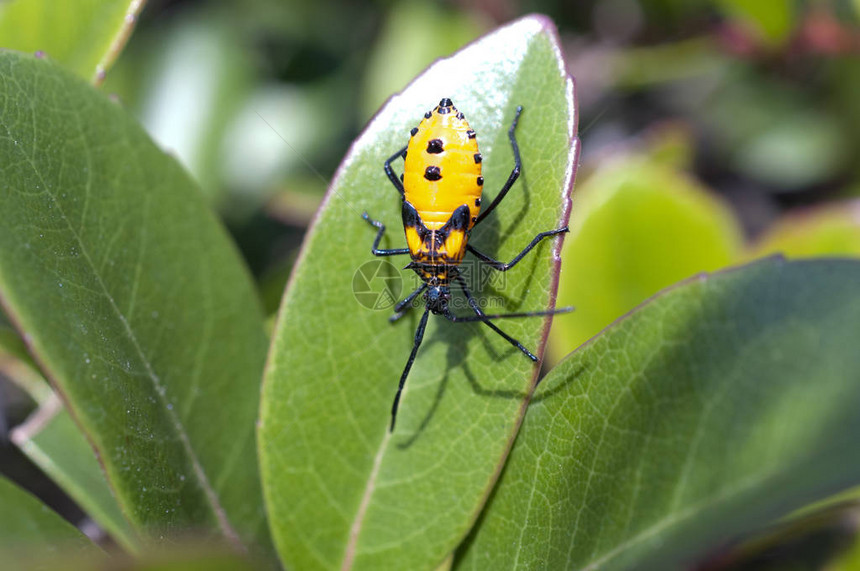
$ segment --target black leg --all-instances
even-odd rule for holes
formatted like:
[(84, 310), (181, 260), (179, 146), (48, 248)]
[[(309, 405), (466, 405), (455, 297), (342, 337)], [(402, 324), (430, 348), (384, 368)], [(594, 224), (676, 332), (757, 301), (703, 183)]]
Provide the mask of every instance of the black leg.
[(465, 281), (461, 276), (457, 276), (457, 281), (461, 286), (470, 306), (480, 319), (460, 318), (453, 314), (449, 310), (445, 312), (445, 317), (453, 322), (472, 321), (480, 321), (484, 323), (522, 352), (535, 363), (539, 359), (535, 356), (518, 341), (507, 334), (490, 321), (488, 321), (489, 317), (484, 314), (468, 289)]
[(561, 308), (557, 308), (553, 310), (546, 310), (527, 312), (521, 312), (498, 314), (486, 314), (482, 313), (474, 316), (457, 316), (452, 314), (452, 321), (461, 323), (470, 322), (488, 322), (495, 319), (533, 317), (562, 314), (573, 312), (575, 308), (571, 306)]
[(409, 254), (409, 248), (387, 249), (377, 249), (385, 231), (385, 226), (379, 221), (374, 220), (370, 218), (367, 212), (363, 212), (362, 218), (375, 227), (378, 228), (378, 232), (373, 244), (372, 253), (376, 256), (390, 256), (394, 255)]
[(508, 133), (514, 155), (515, 165), (506, 182), (495, 198), (487, 208), (483, 209), (474, 225), (479, 224), (486, 216), (490, 214), (503, 199), (519, 176), (522, 165), (518, 145), (515, 136), (515, 130), (521, 113), (524, 108), (518, 105), (515, 116), (509, 129)]
[(560, 229), (542, 232), (537, 235), (525, 249), (521, 252), (509, 263), (503, 263), (488, 256), (477, 250), (468, 243), (466, 248), (482, 261), (499, 271), (506, 271), (514, 266), (543, 239), (552, 236), (562, 233), (568, 232), (569, 228), (566, 226)]
[(402, 182), (394, 172), (391, 166), (392, 162), (399, 157), (403, 157), (405, 160), (407, 147), (405, 146), (387, 159), (384, 164), (384, 170), (390, 180), (400, 194), (403, 199), (405, 192)]
[(401, 318), (411, 307), (411, 302), (429, 286), (425, 283), (424, 283), (411, 293), (394, 307), (394, 314), (389, 317), (389, 322), (394, 322)]
[(423, 338), (430, 310), (428, 306), (424, 311), (415, 334), (413, 347), (409, 358), (400, 379), (398, 389), (393, 402), (391, 413), (391, 420), (389, 432), (393, 432), (395, 425), (397, 412), (402, 391), (407, 377), (410, 371), (417, 354), (418, 350)]

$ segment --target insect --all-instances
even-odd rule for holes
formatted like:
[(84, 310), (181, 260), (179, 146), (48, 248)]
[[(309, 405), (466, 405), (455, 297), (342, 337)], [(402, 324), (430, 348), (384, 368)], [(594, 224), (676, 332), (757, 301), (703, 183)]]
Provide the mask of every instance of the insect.
[[(492, 319), (518, 317), (539, 316), (572, 311), (568, 308), (545, 311), (488, 315), (482, 311), (458, 269), (467, 251), (492, 268), (504, 272), (513, 267), (543, 239), (568, 231), (568, 227), (538, 233), (523, 250), (508, 263), (501, 262), (481, 252), (468, 243), (472, 229), (489, 215), (504, 198), (519, 176), (522, 167), (515, 131), (523, 108), (519, 105), (508, 132), (515, 161), (514, 167), (502, 188), (491, 203), (481, 212), (483, 179), (481, 175), (482, 157), (478, 149), (476, 134), (449, 98), (443, 98), (433, 110), (427, 112), (418, 127), (412, 129), (409, 143), (384, 161), (384, 171), (402, 198), (402, 219), (407, 244), (406, 248), (378, 249), (386, 229), (383, 223), (373, 219), (366, 212), (361, 216), (378, 230), (371, 251), (376, 256), (410, 255), (412, 260), (406, 267), (415, 270), (423, 283), (396, 305), (390, 321), (396, 321), (411, 307), (415, 298), (423, 293), (425, 307), (416, 331), (412, 350), (401, 376), (392, 407), (389, 431), (393, 431), (401, 394), (423, 338), (429, 314), (441, 315), (453, 322), (481, 322), (488, 326), (534, 362), (538, 358), (519, 342), (494, 324)], [(460, 287), (475, 315), (456, 316), (449, 307), (452, 283)], [(398, 178), (391, 165), (399, 156), (404, 159), (404, 173)]]

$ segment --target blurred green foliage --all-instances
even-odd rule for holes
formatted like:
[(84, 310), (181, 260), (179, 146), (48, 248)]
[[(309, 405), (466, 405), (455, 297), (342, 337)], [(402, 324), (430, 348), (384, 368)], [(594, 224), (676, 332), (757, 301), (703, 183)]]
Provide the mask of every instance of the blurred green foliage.
[(764, 2), (750, 2), (746, 0), (719, 0), (717, 4), (728, 18), (750, 28), (751, 32), (755, 34), (767, 44), (772, 47), (777, 47), (785, 44), (796, 24), (798, 15), (794, 0), (772, 0)]
[[(527, 11), (547, 12), (558, 24), (572, 73), (577, 77), (584, 170), (595, 170), (631, 145), (639, 148), (654, 130), (671, 121), (689, 134), (674, 150), (690, 158), (688, 175), (705, 192), (721, 196), (734, 209), (747, 237), (754, 240), (787, 210), (851, 194), (850, 188), (860, 188), (860, 74), (858, 14), (850, 2), (744, 2), (736, 0), (618, 0), (572, 4), (546, 1), (469, 8), (453, 3), (418, 0), (397, 3), (332, 1), (319, 3), (254, 0), (241, 6), (219, 1), (152, 2), (105, 87), (133, 109), (156, 139), (178, 156), (200, 182), (233, 229), (256, 274), (277, 275), (299, 246), (301, 235), (350, 141), (385, 98), (403, 88), (421, 69), (499, 23)], [(686, 274), (682, 264), (653, 282), (665, 285)], [(630, 244), (626, 255), (637, 257), (636, 244)], [(266, 279), (266, 290), (275, 291), (278, 284)], [(574, 226), (583, 215), (574, 210)]]
[[(390, 95), (401, 90), (418, 72), (440, 56), (452, 53), (476, 37), (490, 26), (488, 22), (483, 25), (478, 19), (478, 15), (452, 9), (444, 11), (444, 17), (440, 17), (440, 6), (421, 0), (411, 0), (393, 4), (370, 53), (363, 81), (362, 110), (365, 118), (370, 118)], [(416, 26), (415, 22), (425, 22), (425, 26)]]
[(781, 219), (748, 250), (747, 256), (751, 258), (774, 254), (782, 254), (792, 258), (806, 258), (829, 254), (839, 256), (860, 256), (860, 202), (856, 199), (850, 202), (839, 202), (794, 213)]
[(730, 210), (687, 176), (676, 169), (660, 164), (646, 156), (622, 158), (605, 164), (577, 185), (574, 222), (562, 253), (563, 262), (558, 303), (562, 306), (573, 305), (578, 309), (573, 315), (556, 318), (552, 329), (551, 360), (555, 362), (654, 293), (697, 272), (715, 270), (729, 265), (740, 251), (741, 231)]

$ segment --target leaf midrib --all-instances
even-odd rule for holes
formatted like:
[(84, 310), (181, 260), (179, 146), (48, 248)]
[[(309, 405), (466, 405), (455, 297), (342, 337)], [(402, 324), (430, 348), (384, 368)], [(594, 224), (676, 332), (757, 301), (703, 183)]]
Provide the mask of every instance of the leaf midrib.
[(358, 539), (360, 535), (365, 516), (376, 487), (376, 483), (380, 469), (392, 435), (390, 431), (386, 430), (383, 440), (375, 457), (373, 466), (354, 520), (350, 528), (349, 538), (341, 567), (342, 571), (346, 571), (351, 569), (356, 555)]

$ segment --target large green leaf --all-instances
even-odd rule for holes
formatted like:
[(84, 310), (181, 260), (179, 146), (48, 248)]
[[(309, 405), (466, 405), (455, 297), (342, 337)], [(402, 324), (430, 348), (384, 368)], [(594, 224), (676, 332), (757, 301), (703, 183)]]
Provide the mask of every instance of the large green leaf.
[(577, 187), (577, 210), (571, 224), (571, 235), (565, 243), (559, 293), (559, 305), (575, 305), (577, 313), (555, 322), (550, 339), (551, 360), (556, 362), (619, 317), (661, 289), (699, 272), (720, 269), (732, 263), (740, 251), (742, 235), (732, 212), (704, 189), (680, 171), (640, 156), (607, 162)]
[(81, 76), (96, 83), (100, 82), (126, 42), (145, 0), (77, 0), (73, 2), (58, 2), (54, 0), (17, 0), (0, 5), (0, 47), (33, 53), (39, 51), (60, 62)]
[(3, 567), (8, 569), (7, 565), (11, 565), (9, 557), (22, 557), (43, 556), (59, 552), (78, 555), (94, 555), (99, 553), (98, 548), (72, 525), (63, 519), (40, 501), (5, 478), (0, 477), (0, 553)]
[(697, 278), (664, 293), (606, 331), (553, 369), (541, 383), (500, 481), (476, 531), (461, 554), (460, 568), (686, 569), (696, 554), (826, 495), (860, 482), (860, 457), (857, 453), (860, 398), (860, 263), (846, 260), (789, 262), (771, 259), (750, 266)]
[(260, 309), (249, 278), (227, 236), (188, 177), (171, 158), (161, 152), (119, 106), (61, 68), (43, 60), (8, 52), (0, 54), (0, 226), (0, 297), (44, 373), (53, 382), (100, 457), (120, 505), (133, 524), (155, 538), (169, 538), (176, 531), (214, 533), (248, 544), (266, 544), (267, 538), (253, 444), (259, 382), (266, 346)]
[[(484, 325), (452, 324), (433, 316), (401, 403), (396, 432), (388, 434), (389, 413), (398, 380), (412, 346), (419, 311), (392, 325), (386, 322), (390, 312), (363, 308), (352, 291), (353, 277), (362, 264), (377, 263), (369, 251), (376, 231), (360, 218), (364, 209), (391, 228), (382, 247), (401, 247), (405, 243), (400, 225), (400, 198), (383, 173), (381, 162), (407, 142), (410, 128), (443, 97), (451, 97), (477, 132), (484, 158), (487, 195), (492, 197), (509, 174), (513, 160), (506, 133), (518, 103), (525, 106), (517, 132), (523, 159), (523, 175), (500, 207), (475, 229), (470, 243), (506, 261), (514, 257), (537, 233), (566, 223), (576, 150), (571, 80), (566, 74), (551, 24), (541, 17), (527, 17), (475, 43), (452, 58), (438, 62), (383, 108), (351, 149), (308, 236), (284, 299), (266, 371), (259, 432), (264, 488), (275, 540), (284, 563), (294, 568), (433, 568), (444, 560), (469, 530), (496, 478), (516, 432), (538, 371), (535, 365)], [(489, 311), (523, 311), (552, 306), (558, 262), (558, 242), (544, 242), (518, 266), (476, 295), (490, 301)], [(501, 327), (540, 354), (548, 323), (540, 318), (500, 321)], [(408, 260), (397, 258), (386, 277), (403, 280), (402, 297), (418, 284), (413, 273), (399, 271)], [(456, 312), (466, 314), (457, 292)]]

